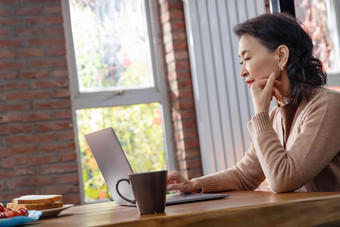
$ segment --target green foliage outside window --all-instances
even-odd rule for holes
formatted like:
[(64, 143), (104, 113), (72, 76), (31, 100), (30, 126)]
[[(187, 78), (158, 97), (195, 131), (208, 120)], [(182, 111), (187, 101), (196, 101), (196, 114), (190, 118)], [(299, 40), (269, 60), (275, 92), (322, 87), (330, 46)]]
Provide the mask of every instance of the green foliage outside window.
[(152, 73), (150, 69), (150, 52), (148, 48), (148, 41), (141, 0), (73, 0), (71, 8), (72, 16), (72, 28), (74, 40), (79, 80), (79, 87), (81, 91), (87, 92), (117, 89), (115, 90), (148, 87), (153, 87)]
[(126, 106), (86, 109), (77, 111), (77, 117), (79, 140), (84, 187), (85, 201), (89, 201), (107, 198), (109, 197), (109, 192), (102, 176), (84, 137), (85, 134), (105, 128), (109, 127), (113, 127), (119, 139), (134, 172), (139, 172), (166, 169), (166, 164), (163, 141), (163, 131), (161, 121), (160, 105), (156, 102), (151, 104), (145, 104)]

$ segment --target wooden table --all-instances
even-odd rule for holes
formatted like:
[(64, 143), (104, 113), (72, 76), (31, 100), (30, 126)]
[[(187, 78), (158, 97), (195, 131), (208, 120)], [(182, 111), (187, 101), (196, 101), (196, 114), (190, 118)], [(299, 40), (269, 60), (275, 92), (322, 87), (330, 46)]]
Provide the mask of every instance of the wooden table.
[(311, 226), (332, 226), (340, 223), (340, 193), (321, 192), (305, 193), (287, 193), (277, 194), (269, 192), (262, 192), (258, 191), (244, 192), (235, 191), (233, 192), (228, 192), (229, 198), (208, 201), (167, 206), (165, 210), (165, 214), (147, 215), (139, 216), (137, 208), (131, 207), (119, 206), (112, 202), (99, 203), (77, 206), (68, 209), (62, 212), (58, 217), (35, 221), (33, 227), (47, 226), (51, 227), (86, 226), (169, 226), (206, 226), (210, 227), (217, 226)]

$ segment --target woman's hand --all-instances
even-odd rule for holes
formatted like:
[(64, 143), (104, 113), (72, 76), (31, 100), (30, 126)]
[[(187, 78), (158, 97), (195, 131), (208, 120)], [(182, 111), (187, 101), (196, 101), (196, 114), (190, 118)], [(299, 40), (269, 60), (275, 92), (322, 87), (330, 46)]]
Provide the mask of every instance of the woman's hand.
[(275, 86), (277, 86), (281, 85), (281, 82), (275, 80), (276, 76), (275, 73), (271, 73), (271, 74), (268, 79), (266, 79), (254, 82), (251, 86), (251, 91), (254, 104), (255, 114), (259, 113), (260, 112), (268, 112), (269, 110), (270, 103), (272, 99), (272, 97), (275, 97), (278, 102), (282, 101), (283, 100), (282, 96), (279, 91)]
[(176, 171), (173, 171), (168, 174), (167, 183), (167, 191), (177, 190), (178, 191), (185, 193), (197, 193), (201, 192), (201, 188), (200, 183), (196, 180), (188, 180), (186, 179), (180, 174)]

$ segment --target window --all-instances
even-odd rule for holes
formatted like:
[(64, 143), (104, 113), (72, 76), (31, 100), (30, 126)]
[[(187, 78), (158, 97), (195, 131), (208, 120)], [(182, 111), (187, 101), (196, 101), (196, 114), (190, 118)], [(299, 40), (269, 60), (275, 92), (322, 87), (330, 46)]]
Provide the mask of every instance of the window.
[(328, 85), (339, 91), (340, 79), (340, 64), (339, 59), (340, 59), (339, 36), (340, 17), (339, 10), (340, 5), (339, 1), (333, 0), (295, 0), (295, 7), (296, 17), (303, 23), (309, 34), (312, 38), (314, 46), (314, 54), (324, 63), (324, 67), (328, 74)]
[(71, 82), (72, 103), (78, 143), (84, 202), (90, 202), (110, 197), (108, 189), (84, 138), (85, 134), (105, 128), (110, 127), (114, 128), (132, 167), (135, 172), (163, 169), (174, 169), (172, 145), (170, 141), (170, 120), (167, 93), (164, 79), (163, 56), (158, 33), (159, 29), (157, 10), (157, 1), (138, 0), (64, 0), (63, 4), (68, 43), (69, 67)]

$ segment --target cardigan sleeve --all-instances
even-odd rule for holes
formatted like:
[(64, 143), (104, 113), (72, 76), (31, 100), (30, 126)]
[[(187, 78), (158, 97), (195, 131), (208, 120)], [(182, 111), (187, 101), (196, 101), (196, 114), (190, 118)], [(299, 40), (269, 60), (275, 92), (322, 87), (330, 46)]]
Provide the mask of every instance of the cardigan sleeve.
[(285, 150), (282, 146), (271, 124), (269, 116), (267, 112), (261, 112), (254, 116), (248, 124), (248, 128), (250, 132), (256, 153), (263, 171), (272, 190), (276, 192), (283, 192), (292, 191), (298, 189), (313, 179), (329, 164), (339, 151), (340, 145), (340, 94), (330, 92), (325, 95), (319, 97), (309, 104), (303, 112), (300, 121), (296, 138), (289, 150)]
[(252, 143), (250, 147), (246, 153), (244, 157), (233, 167), (216, 173), (211, 174), (201, 177), (195, 179), (199, 181), (203, 193), (210, 192), (214, 192), (234, 190), (252, 190), (256, 189), (265, 178), (255, 151)]

